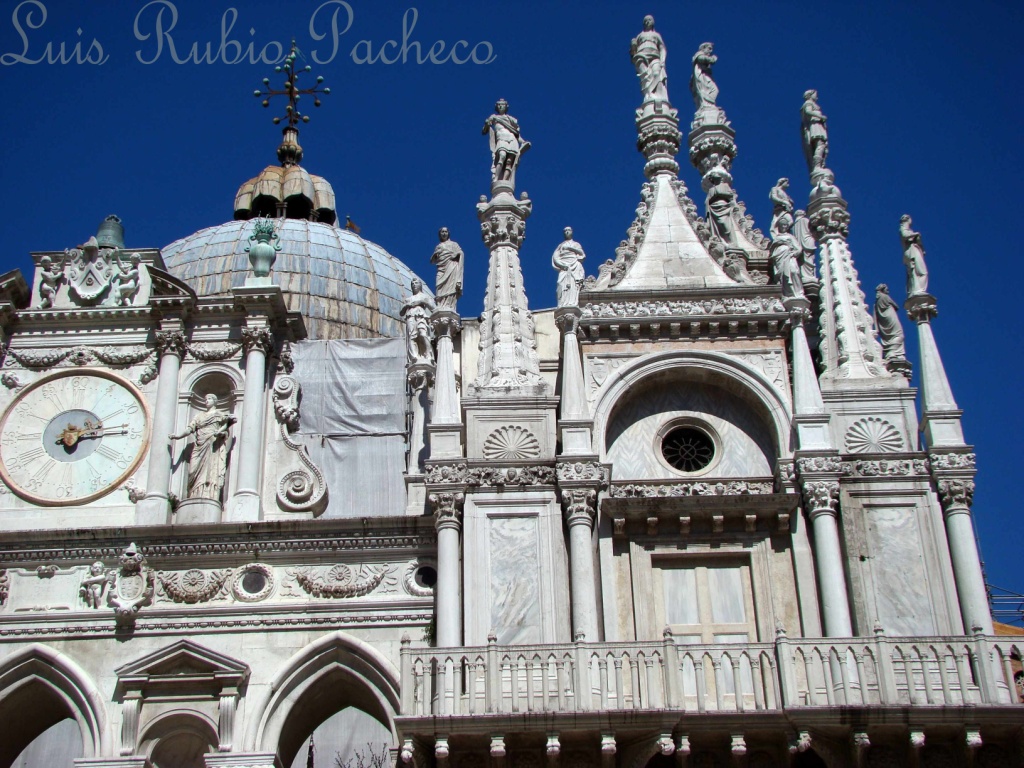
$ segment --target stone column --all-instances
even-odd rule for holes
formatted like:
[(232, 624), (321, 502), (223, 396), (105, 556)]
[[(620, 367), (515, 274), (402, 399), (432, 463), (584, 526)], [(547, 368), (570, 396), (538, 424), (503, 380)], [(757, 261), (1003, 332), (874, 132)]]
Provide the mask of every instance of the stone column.
[(242, 330), (242, 341), (246, 356), (245, 371), (245, 384), (240, 433), (237, 453), (236, 487), (229, 504), (226, 520), (232, 522), (257, 521), (261, 518), (260, 499), (260, 475), (264, 449), (263, 439), (266, 386), (266, 359), (274, 345), (273, 334), (266, 326), (251, 325)]
[(931, 321), (937, 314), (937, 303), (935, 297), (928, 294), (918, 294), (907, 298), (905, 307), (909, 317), (917, 325), (920, 357), (920, 375), (922, 395), (922, 419), (921, 428), (925, 435), (929, 449), (944, 447), (958, 448), (964, 446), (965, 442), (960, 419), (961, 413), (954, 398), (931, 327)]
[(593, 534), (597, 493), (593, 488), (575, 488), (561, 491), (569, 537), (572, 622), (574, 641), (599, 642), (596, 583), (594, 567)]
[(156, 343), (159, 365), (157, 392), (154, 414), (145, 495), (136, 505), (136, 523), (140, 525), (169, 524), (171, 515), (169, 496), (172, 460), (172, 444), (168, 436), (174, 433), (179, 390), (179, 378), (182, 359), (185, 353), (185, 341), (180, 320), (162, 323), (163, 330), (156, 332)]
[(976, 627), (980, 627), (984, 634), (995, 634), (972, 521), (970, 507), (973, 497), (975, 481), (963, 479), (945, 479), (938, 482), (939, 493), (944, 512), (946, 530), (965, 633), (972, 633)]
[(839, 483), (836, 479), (806, 481), (802, 484), (807, 507), (813, 530), (815, 558), (823, 614), (824, 634), (829, 637), (850, 637), (853, 633), (843, 565), (843, 558), (838, 527), (838, 512)]
[(407, 379), (412, 390), (412, 422), (409, 447), (409, 456), (407, 468), (407, 475), (422, 475), (423, 469), (422, 463), (425, 444), (425, 427), (429, 412), (428, 389), (434, 378), (434, 368), (428, 364), (413, 364), (407, 368)]
[(462, 645), (461, 550), (461, 508), (465, 498), (464, 493), (457, 492), (430, 493), (429, 500), (434, 512), (438, 543), (438, 573), (435, 596), (436, 642), (438, 647), (454, 647)]
[(560, 415), (558, 425), (562, 454), (568, 456), (591, 456), (593, 451), (592, 440), (592, 423), (583, 372), (579, 343), (577, 336), (581, 311), (578, 307), (571, 306), (555, 309), (555, 321), (562, 334), (562, 357)]
[(785, 299), (784, 304), (790, 315), (793, 375), (794, 423), (797, 433), (797, 448), (801, 451), (829, 451), (833, 449), (829, 428), (830, 417), (825, 409), (814, 365), (810, 352), (805, 325), (811, 319), (810, 302), (804, 295)]
[(436, 340), (436, 368), (434, 388), (434, 400), (430, 418), (430, 459), (460, 458), (463, 454), (461, 441), (462, 425), (454, 362), (454, 337), (461, 329), (461, 322), (458, 313), (453, 310), (441, 308), (435, 311), (430, 319)]

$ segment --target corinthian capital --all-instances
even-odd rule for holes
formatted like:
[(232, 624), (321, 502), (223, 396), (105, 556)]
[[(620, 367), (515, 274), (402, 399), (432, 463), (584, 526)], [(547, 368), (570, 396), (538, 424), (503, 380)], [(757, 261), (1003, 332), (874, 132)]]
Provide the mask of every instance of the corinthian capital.
[(838, 506), (839, 490), (839, 483), (835, 481), (816, 481), (804, 483), (803, 488), (806, 505), (811, 514), (822, 512), (835, 512)]
[(567, 523), (571, 526), (575, 524), (586, 523), (592, 525), (596, 511), (596, 502), (597, 494), (595, 490), (586, 488), (578, 488), (562, 491), (562, 502)]
[(261, 347), (265, 354), (270, 354), (275, 348), (275, 343), (273, 334), (268, 328), (243, 328), (241, 332), (241, 336), (243, 347), (246, 353), (256, 347)]
[(438, 528), (445, 524), (453, 524), (458, 525), (465, 496), (462, 492), (431, 493), (428, 498), (435, 515), (435, 524)]
[(946, 510), (957, 508), (970, 508), (972, 503), (975, 484), (973, 480), (951, 480), (939, 480), (938, 485), (942, 506)]
[(155, 335), (155, 344), (160, 356), (167, 354), (173, 354), (178, 356), (179, 358), (184, 356), (186, 349), (186, 345), (184, 334), (179, 331), (158, 331)]

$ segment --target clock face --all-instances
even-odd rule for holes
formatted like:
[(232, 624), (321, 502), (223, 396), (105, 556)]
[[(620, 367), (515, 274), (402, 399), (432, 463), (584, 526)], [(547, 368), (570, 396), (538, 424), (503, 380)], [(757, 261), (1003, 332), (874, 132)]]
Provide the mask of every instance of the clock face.
[(43, 505), (72, 505), (92, 501), (115, 489), (134, 472), (143, 457), (149, 442), (149, 411), (143, 396), (131, 383), (107, 371), (75, 371), (57, 373), (42, 379), (27, 388), (7, 410), (0, 424), (0, 475), (12, 490), (26, 500)]

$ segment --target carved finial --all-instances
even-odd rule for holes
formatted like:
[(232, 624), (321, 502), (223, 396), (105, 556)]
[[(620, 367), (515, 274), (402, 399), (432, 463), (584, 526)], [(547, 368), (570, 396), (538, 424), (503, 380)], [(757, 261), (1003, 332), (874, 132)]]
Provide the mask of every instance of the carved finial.
[[(307, 88), (298, 88), (298, 78), (312, 69), (309, 65), (296, 69), (296, 58), (303, 57), (293, 38), (290, 51), (280, 66), (275, 67), (275, 73), (284, 73), (286, 79), (281, 90), (271, 88), (269, 78), (262, 79), (265, 90), (256, 90), (253, 95), (258, 98), (263, 97), (262, 105), (266, 108), (270, 106), (270, 98), (276, 96), (286, 96), (289, 104), (285, 107), (287, 126), (284, 130), (284, 139), (278, 149), (278, 158), (284, 167), (300, 164), (302, 158), (302, 150), (297, 141), (297, 127), (298, 122), (309, 123), (309, 116), (301, 113), (297, 104), (302, 96), (314, 96), (314, 107), (321, 106), (320, 95), (330, 95), (330, 88), (320, 88), (323, 76), (317, 76), (315, 86)], [(276, 115), (273, 119), (274, 124), (279, 124), (283, 118)]]

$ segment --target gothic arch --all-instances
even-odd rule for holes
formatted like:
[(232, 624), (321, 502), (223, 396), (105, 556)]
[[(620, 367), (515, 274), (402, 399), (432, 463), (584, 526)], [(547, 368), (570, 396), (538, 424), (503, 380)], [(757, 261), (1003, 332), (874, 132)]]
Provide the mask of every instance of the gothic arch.
[(610, 375), (598, 391), (594, 409), (594, 449), (603, 462), (607, 457), (606, 431), (616, 407), (635, 387), (656, 376), (668, 373), (695, 380), (719, 385), (745, 400), (765, 421), (770, 427), (777, 457), (791, 457), (791, 407), (782, 398), (775, 387), (762, 372), (735, 356), (700, 350), (665, 352), (642, 356)]
[(73, 717), (78, 724), (83, 743), (84, 757), (88, 758), (110, 753), (110, 738), (106, 713), (100, 693), (86, 672), (69, 657), (45, 645), (33, 644), (19, 650), (0, 662), (0, 722), (4, 722), (6, 733), (23, 735), (23, 740), (7, 739), (0, 746), (0, 764), (8, 764), (40, 733), (62, 719)]
[(400, 708), (399, 672), (386, 657), (369, 645), (341, 631), (337, 631), (325, 636), (305, 647), (290, 658), (270, 683), (264, 696), (255, 706), (246, 737), (246, 748), (261, 752), (276, 752), (284, 765), (289, 765), (308, 734), (325, 719), (346, 706), (355, 706), (384, 724), (397, 744), (397, 732), (393, 722)]

